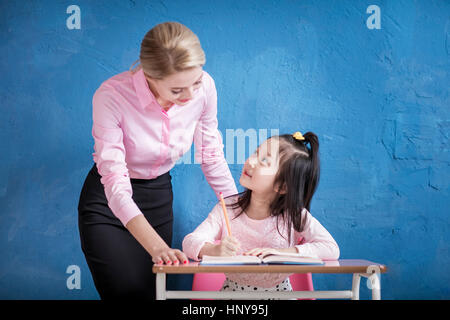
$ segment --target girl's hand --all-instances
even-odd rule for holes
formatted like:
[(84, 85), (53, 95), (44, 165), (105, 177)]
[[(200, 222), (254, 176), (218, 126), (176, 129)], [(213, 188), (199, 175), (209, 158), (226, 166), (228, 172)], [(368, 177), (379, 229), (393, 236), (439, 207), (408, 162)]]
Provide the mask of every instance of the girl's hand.
[(229, 256), (236, 255), (240, 248), (240, 242), (235, 238), (231, 236), (228, 236), (223, 239), (222, 239), (220, 244), (217, 244), (215, 248), (215, 252), (217, 256)]
[(182, 264), (187, 264), (188, 260), (185, 254), (181, 251), (177, 249), (173, 249), (167, 246), (156, 251), (152, 256), (152, 261), (156, 264), (162, 265), (163, 264), (171, 265), (172, 264), (177, 265), (181, 263)]
[(248, 255), (259, 256), (263, 257), (268, 255), (271, 254), (280, 254), (281, 252), (273, 248), (254, 248), (242, 254), (244, 255)]

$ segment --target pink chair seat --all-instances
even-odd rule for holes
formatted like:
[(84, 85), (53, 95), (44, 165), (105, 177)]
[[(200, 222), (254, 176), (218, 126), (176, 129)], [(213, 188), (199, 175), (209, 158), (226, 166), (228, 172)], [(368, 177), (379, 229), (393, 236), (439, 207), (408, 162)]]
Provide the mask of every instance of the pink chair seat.
[[(192, 289), (194, 291), (219, 291), (222, 287), (223, 283), (225, 280), (225, 275), (222, 273), (198, 273), (194, 275)], [(290, 276), (291, 285), (294, 291), (314, 291), (311, 272), (305, 274), (294, 274)], [(315, 300), (313, 299), (298, 299), (301, 300)]]
[(194, 275), (192, 289), (194, 291), (219, 291), (222, 287), (223, 283), (225, 280), (225, 274), (223, 273), (198, 273)]

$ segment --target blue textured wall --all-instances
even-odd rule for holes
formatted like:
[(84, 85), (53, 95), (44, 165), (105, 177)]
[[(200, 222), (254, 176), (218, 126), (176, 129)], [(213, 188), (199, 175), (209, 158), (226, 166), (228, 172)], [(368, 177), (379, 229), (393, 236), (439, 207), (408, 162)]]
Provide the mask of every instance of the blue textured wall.
[[(206, 70), (215, 78), (219, 100), (219, 128), (225, 136), (225, 129), (279, 129), (280, 133), (311, 130), (318, 134), (321, 142), (322, 178), (311, 211), (336, 239), (341, 249), (341, 258), (363, 258), (387, 264), (390, 272), (382, 276), (382, 297), (388, 299), (450, 299), (449, 259), (450, 103), (449, 99), (450, 35), (450, 3), (446, 1), (199, 1), (104, 1), (0, 1), (0, 103), (1, 109), (0, 144), (1, 148), (0, 191), (0, 299), (98, 299), (97, 294), (80, 248), (77, 226), (77, 203), (83, 181), (92, 164), (93, 140), (91, 136), (91, 98), (100, 83), (115, 74), (127, 70), (138, 56), (140, 42), (145, 33), (157, 23), (174, 20), (186, 24), (199, 36), (207, 56)], [(216, 200), (197, 164), (179, 164), (173, 170), (175, 224), (174, 244), (179, 247), (184, 236), (204, 219)], [(313, 276), (316, 289), (349, 289), (352, 276), (344, 275)], [(73, 3), (81, 8), (81, 30), (68, 30), (66, 8)], [(68, 290), (66, 267), (77, 264), (81, 269), (81, 289)], [(381, 8), (381, 29), (368, 29), (366, 8), (373, 3)], [(171, 288), (190, 288), (190, 276), (168, 277)], [(243, 164), (229, 164), (237, 184)], [(369, 298), (369, 291), (362, 280), (360, 298)], [(200, 186), (200, 192), (186, 186)]]

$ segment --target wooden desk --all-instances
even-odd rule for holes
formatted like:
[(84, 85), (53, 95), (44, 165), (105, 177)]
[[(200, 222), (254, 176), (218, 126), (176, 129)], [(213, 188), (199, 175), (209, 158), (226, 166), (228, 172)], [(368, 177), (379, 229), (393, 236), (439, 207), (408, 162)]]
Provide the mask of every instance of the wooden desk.
[[(365, 260), (353, 260), (343, 259), (341, 260), (325, 261), (325, 265), (207, 265), (201, 265), (197, 262), (191, 262), (187, 265), (153, 265), (153, 272), (156, 273), (156, 294), (157, 300), (174, 299), (251, 299), (278, 298), (285, 299), (300, 298), (333, 299), (346, 299), (359, 300), (360, 277), (365, 277), (370, 279), (370, 285), (372, 292), (372, 300), (381, 300), (380, 275), (387, 271), (387, 267), (384, 265)], [(353, 274), (352, 285), (352, 290), (342, 291), (303, 291), (281, 292), (245, 292), (241, 291), (237, 292), (209, 291), (166, 291), (166, 274), (194, 274), (196, 273), (285, 273), (289, 274), (294, 273), (322, 273), (345, 274)]]

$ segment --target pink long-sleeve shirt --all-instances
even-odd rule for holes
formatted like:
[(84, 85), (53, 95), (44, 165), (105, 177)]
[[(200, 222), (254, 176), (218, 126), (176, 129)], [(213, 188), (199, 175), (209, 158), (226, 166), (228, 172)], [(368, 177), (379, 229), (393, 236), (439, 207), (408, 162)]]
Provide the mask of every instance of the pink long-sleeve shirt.
[(142, 69), (135, 72), (126, 71), (113, 76), (102, 83), (93, 96), (93, 121), (92, 134), (95, 142), (93, 158), (99, 172), (109, 206), (114, 215), (125, 225), (134, 217), (142, 213), (132, 198), (132, 189), (130, 178), (143, 179), (153, 179), (167, 172), (173, 168), (179, 158), (190, 149), (193, 141), (195, 146), (195, 162), (200, 164), (207, 181), (214, 191), (218, 199), (220, 191), (225, 195), (237, 194), (237, 188), (223, 154), (223, 142), (218, 128), (217, 113), (217, 94), (214, 81), (207, 72), (203, 71), (202, 84), (188, 104), (181, 106), (175, 104), (166, 111), (161, 107), (149, 88)]
[[(234, 219), (241, 210), (237, 209), (232, 210), (227, 207), (232, 235), (241, 243), (240, 254), (254, 248), (286, 248), (295, 247), (299, 253), (305, 256), (315, 256), (325, 260), (334, 260), (339, 258), (340, 251), (336, 242), (327, 230), (312, 216), (308, 210), (304, 209), (301, 215), (306, 215), (304, 230), (300, 232), (295, 231), (293, 227), (289, 230), (286, 225), (279, 218), (279, 230), (283, 236), (277, 231), (277, 217), (270, 217), (260, 220), (250, 219), (245, 212)], [(204, 221), (191, 233), (185, 237), (182, 244), (183, 250), (190, 259), (199, 260), (198, 256), (201, 249), (206, 243), (213, 243), (227, 236), (227, 230), (221, 204), (217, 203)], [(288, 274), (262, 274), (230, 273), (225, 275), (230, 279), (241, 284), (268, 288), (277, 285), (289, 276)], [(225, 199), (226, 204), (236, 202), (238, 194)], [(289, 232), (292, 238), (288, 241)]]

